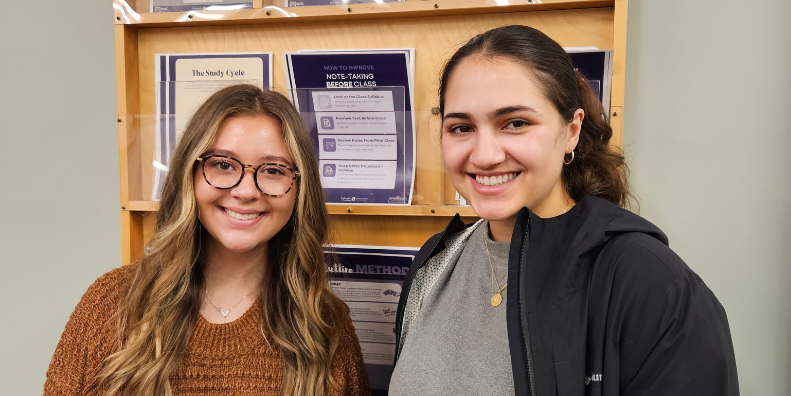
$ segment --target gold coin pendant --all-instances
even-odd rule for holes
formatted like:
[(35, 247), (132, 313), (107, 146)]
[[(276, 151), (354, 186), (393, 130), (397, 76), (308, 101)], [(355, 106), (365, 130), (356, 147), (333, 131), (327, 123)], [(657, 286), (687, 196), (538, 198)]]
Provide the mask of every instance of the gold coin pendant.
[(501, 293), (496, 293), (491, 299), (491, 305), (495, 307), (499, 306), (501, 303), (503, 299)]

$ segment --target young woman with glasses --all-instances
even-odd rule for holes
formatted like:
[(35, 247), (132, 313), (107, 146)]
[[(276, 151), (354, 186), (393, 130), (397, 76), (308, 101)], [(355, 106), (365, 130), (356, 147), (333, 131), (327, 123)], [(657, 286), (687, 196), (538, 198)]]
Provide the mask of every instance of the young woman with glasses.
[(248, 85), (234, 85), (215, 93), (198, 109), (180, 138), (164, 185), (156, 227), (147, 255), (138, 263), (111, 271), (92, 284), (71, 316), (47, 372), (45, 394), (94, 395), (117, 394), (136, 395), (207, 394), (260, 395), (358, 395), (370, 393), (362, 355), (346, 305), (329, 290), (322, 244), (326, 242), (328, 227), (326, 210), (311, 141), (297, 110), (283, 95)]
[(396, 324), (396, 362), (390, 385), (390, 395), (605, 395), (737, 395), (739, 391), (733, 350), (725, 312), (711, 291), (669, 248), (666, 236), (651, 223), (624, 209), (629, 197), (623, 156), (609, 146), (612, 132), (600, 102), (594, 97), (585, 78), (575, 71), (564, 49), (540, 31), (524, 26), (508, 26), (485, 32), (461, 47), (446, 64), (440, 83), (441, 144), (447, 173), (457, 191), (468, 201), (482, 220), (472, 225), (463, 225), (457, 216), (442, 233), (431, 238), (418, 253), (404, 283)]

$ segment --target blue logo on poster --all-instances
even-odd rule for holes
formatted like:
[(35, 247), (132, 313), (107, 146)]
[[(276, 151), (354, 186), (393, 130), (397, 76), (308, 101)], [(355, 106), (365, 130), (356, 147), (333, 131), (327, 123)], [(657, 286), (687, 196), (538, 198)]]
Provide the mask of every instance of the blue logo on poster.
[(328, 130), (330, 130), (334, 129), (334, 122), (333, 117), (329, 116), (323, 116), (320, 118), (321, 124), (323, 129)]
[(324, 167), (323, 172), (323, 176), (326, 177), (334, 177), (336, 168), (335, 169), (335, 164), (325, 164)]
[(324, 140), (323, 138), (324, 150), (326, 152), (335, 152), (336, 150), (336, 142), (334, 138), (325, 138)]
[(330, 109), (332, 106), (330, 96), (326, 95), (319, 95), (318, 98), (318, 106), (323, 109)]

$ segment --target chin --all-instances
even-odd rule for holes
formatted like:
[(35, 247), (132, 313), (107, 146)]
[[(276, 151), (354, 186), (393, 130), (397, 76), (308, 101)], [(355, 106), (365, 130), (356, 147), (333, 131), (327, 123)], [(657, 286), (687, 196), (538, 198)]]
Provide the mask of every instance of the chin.
[(219, 241), (222, 247), (233, 253), (245, 253), (260, 247), (262, 245), (259, 243), (255, 243), (251, 241), (242, 240), (238, 238), (230, 238)]
[(510, 208), (504, 205), (499, 205), (490, 203), (482, 204), (471, 203), (472, 208), (480, 218), (490, 221), (498, 221), (510, 219), (518, 213), (521, 207), (515, 208)]

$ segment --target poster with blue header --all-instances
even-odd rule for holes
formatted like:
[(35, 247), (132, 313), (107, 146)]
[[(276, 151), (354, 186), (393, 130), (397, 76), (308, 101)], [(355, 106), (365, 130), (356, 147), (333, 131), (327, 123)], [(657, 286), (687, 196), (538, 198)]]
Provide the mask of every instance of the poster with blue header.
[(331, 288), (348, 305), (351, 317), (361, 348), (373, 396), (386, 395), (392, 372), (395, 353), (395, 334), (396, 314), (404, 279), (419, 248), (378, 246), (336, 245), (326, 247), (327, 260), (331, 265), (328, 270), (328, 276)]
[(350, 204), (411, 205), (415, 165), (415, 134), (412, 93), (413, 55), (409, 50), (364, 50), (359, 52), (305, 52), (284, 54), (290, 95), (301, 114), (312, 139), (319, 164), (321, 180), (327, 204)]

